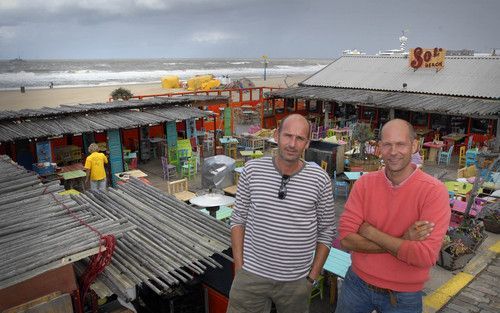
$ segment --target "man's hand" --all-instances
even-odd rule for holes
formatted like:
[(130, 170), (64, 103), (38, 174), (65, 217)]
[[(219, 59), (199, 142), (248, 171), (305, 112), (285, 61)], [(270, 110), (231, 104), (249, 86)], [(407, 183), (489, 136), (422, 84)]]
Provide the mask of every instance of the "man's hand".
[(360, 227), (358, 231), (358, 234), (366, 238), (369, 238), (368, 232), (369, 233), (371, 227), (372, 227), (369, 223), (365, 222), (363, 222), (363, 223)]
[(409, 227), (401, 238), (405, 240), (417, 241), (421, 241), (424, 240), (430, 235), (434, 228), (434, 223), (432, 223), (428, 221), (416, 221), (414, 224)]

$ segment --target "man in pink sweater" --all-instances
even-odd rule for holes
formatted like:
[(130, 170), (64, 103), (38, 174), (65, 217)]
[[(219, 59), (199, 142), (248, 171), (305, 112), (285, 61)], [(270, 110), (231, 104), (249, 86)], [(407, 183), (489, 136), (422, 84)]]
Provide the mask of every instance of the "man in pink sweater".
[(423, 172), (411, 163), (411, 156), (418, 146), (414, 129), (407, 121), (396, 119), (385, 124), (381, 132), (380, 148), (385, 168), (362, 176), (354, 185), (340, 220), (339, 231), (342, 246), (352, 252), (352, 265), (346, 275), (338, 303), (336, 313), (353, 312), (359, 313), (372, 312), (409, 312), (413, 313), (422, 311), (422, 289), (429, 276), (430, 269), (436, 262), (443, 238), (448, 228), (451, 213), (447, 190), (443, 183)]

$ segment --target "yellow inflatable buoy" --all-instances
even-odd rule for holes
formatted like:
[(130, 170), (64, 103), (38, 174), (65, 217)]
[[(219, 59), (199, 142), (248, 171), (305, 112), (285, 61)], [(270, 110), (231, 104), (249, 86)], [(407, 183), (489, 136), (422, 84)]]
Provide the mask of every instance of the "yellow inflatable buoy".
[(161, 78), (162, 86), (162, 88), (166, 89), (179, 88), (180, 88), (180, 81), (178, 76), (170, 75), (172, 76), (165, 76)]
[(193, 91), (202, 89), (202, 84), (207, 82), (213, 79), (213, 75), (209, 74), (207, 75), (201, 75), (190, 78), (187, 83), (188, 89), (188, 90)]
[(220, 86), (221, 84), (220, 80), (216, 79), (212, 79), (212, 80), (202, 83), (201, 89), (207, 91), (213, 89), (214, 89)]

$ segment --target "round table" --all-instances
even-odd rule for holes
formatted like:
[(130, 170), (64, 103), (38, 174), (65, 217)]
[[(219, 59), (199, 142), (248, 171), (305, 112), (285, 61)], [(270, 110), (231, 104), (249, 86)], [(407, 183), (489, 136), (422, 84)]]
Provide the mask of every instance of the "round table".
[(200, 207), (204, 207), (209, 211), (211, 216), (216, 217), (216, 212), (220, 206), (227, 206), (231, 205), (235, 202), (235, 198), (228, 196), (216, 193), (210, 193), (195, 197), (189, 200), (190, 203)]

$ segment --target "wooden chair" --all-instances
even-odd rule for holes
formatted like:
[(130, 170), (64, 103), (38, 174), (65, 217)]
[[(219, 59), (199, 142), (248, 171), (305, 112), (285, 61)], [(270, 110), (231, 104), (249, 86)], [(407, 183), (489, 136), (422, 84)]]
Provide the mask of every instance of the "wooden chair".
[(333, 307), (335, 307), (338, 295), (338, 280), (345, 278), (347, 271), (351, 264), (351, 258), (350, 254), (346, 252), (333, 247), (330, 250), (328, 257), (323, 267), (325, 271), (331, 274), (329, 279), (330, 287), (330, 304), (333, 304)]
[(192, 156), (192, 157), (185, 161), (181, 169), (181, 176), (184, 177), (188, 177), (188, 179), (193, 179), (197, 172), (197, 162), (196, 157)]
[(427, 149), (423, 148), (421, 148), (420, 151), (420, 153), (422, 157), (422, 161), (424, 162), (427, 156)]
[(168, 163), (167, 157), (161, 156), (162, 167), (163, 175), (163, 180), (167, 180), (170, 181), (170, 178), (176, 176), (177, 172), (176, 170), (176, 166)]
[(229, 143), (227, 144), (226, 153), (227, 156), (232, 158), (235, 159), (237, 158), (237, 143), (233, 142), (235, 143)]
[(310, 139), (313, 140), (319, 140), (320, 138), (320, 132), (319, 128), (315, 130), (311, 129), (310, 135)]
[(203, 146), (204, 156), (212, 156), (214, 153), (214, 143), (213, 139), (205, 139), (203, 142)]
[(327, 172), (328, 162), (327, 162), (323, 160), (321, 162), (321, 168), (326, 172)]
[(466, 146), (461, 146), (459, 150), (459, 160), (458, 165), (459, 163), (459, 168), (461, 168), (465, 166), (466, 162)]
[(447, 164), (445, 165), (449, 165), (451, 160), (451, 156), (453, 151), (454, 146), (452, 145), (447, 152), (441, 151), (438, 156), (438, 160), (437, 164), (439, 165), (442, 162)]
[(321, 275), (319, 275), (318, 280), (317, 278), (318, 284), (317, 286), (312, 288), (311, 293), (309, 299), (309, 304), (313, 298), (319, 296), (321, 300), (323, 299), (324, 287), (324, 277)]
[(179, 200), (185, 202), (186, 202), (195, 197), (196, 195), (188, 190), (188, 181), (186, 178), (182, 178), (184, 179), (174, 181), (168, 183), (167, 188), (168, 193), (174, 196)]

